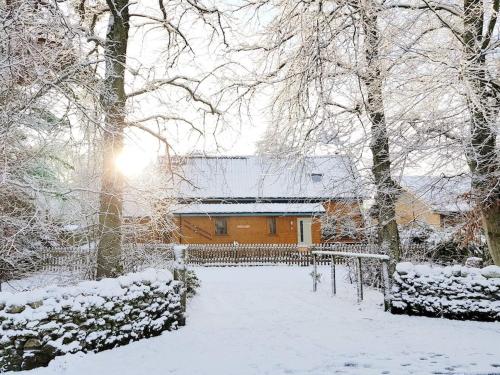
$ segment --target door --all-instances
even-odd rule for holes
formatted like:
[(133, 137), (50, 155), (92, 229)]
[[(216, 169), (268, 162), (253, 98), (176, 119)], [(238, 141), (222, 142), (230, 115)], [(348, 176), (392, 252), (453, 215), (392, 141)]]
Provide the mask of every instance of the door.
[(312, 233), (311, 229), (312, 223), (312, 219), (310, 218), (298, 218), (297, 221), (298, 243), (309, 245), (312, 244)]

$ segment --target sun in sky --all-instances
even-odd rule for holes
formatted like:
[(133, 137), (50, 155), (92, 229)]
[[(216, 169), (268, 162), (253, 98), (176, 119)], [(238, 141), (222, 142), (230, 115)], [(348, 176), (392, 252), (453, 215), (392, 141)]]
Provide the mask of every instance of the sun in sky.
[(149, 155), (143, 150), (138, 149), (134, 148), (128, 148), (126, 147), (116, 156), (115, 161), (116, 166), (120, 172), (129, 177), (133, 177), (141, 174), (144, 170), (152, 161), (151, 155)]

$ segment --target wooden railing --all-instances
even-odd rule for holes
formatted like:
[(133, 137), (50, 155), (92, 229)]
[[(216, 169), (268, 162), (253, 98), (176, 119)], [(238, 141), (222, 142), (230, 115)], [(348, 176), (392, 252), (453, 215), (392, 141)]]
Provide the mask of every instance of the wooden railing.
[(185, 219), (182, 219), (182, 224), (195, 233), (199, 234), (200, 236), (206, 238), (204, 239), (212, 240), (212, 234), (209, 232), (196, 225)]
[(390, 301), (389, 287), (390, 285), (388, 268), (390, 257), (384, 254), (380, 254), (338, 251), (330, 250), (316, 250), (312, 252), (313, 256), (313, 292), (317, 291), (318, 276), (317, 267), (317, 261), (318, 257), (328, 257), (330, 261), (332, 288), (332, 295), (336, 295), (336, 264), (338, 258), (351, 258), (356, 259), (357, 263), (356, 265), (357, 291), (358, 303), (363, 300), (363, 284), (362, 261), (364, 259), (375, 260), (380, 262), (381, 268), (382, 287), (384, 298), (384, 308), (386, 311), (389, 309)]

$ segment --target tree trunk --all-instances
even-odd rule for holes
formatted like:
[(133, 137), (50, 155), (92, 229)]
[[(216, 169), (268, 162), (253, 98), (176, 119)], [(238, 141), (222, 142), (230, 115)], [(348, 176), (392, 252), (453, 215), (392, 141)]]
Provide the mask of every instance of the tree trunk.
[(390, 267), (391, 275), (394, 270), (395, 265), (400, 259), (399, 236), (395, 212), (395, 205), (399, 190), (391, 175), (391, 167), (389, 141), (387, 132), (382, 89), (383, 79), (380, 68), (379, 49), (380, 37), (377, 22), (377, 9), (372, 0), (361, 0), (360, 9), (365, 37), (364, 44), (366, 64), (366, 73), (361, 77), (367, 91), (365, 106), (369, 118), (371, 122), (371, 139), (370, 146), (373, 162), (372, 171), (376, 188), (376, 202), (378, 209), (379, 240), (383, 248), (387, 251), (391, 258)]
[(101, 184), (99, 223), (100, 234), (97, 257), (97, 278), (112, 277), (122, 273), (121, 259), (123, 188), (123, 177), (116, 167), (116, 158), (122, 150), (123, 144), (125, 121), (125, 109), (126, 97), (124, 84), (128, 36), (129, 32), (129, 19), (128, 0), (106, 0), (111, 12), (106, 38), (105, 53), (106, 68), (105, 79), (105, 86), (102, 101), (105, 112), (105, 121), (103, 141), (103, 168)]
[(500, 265), (500, 202), (497, 201), (497, 203), (489, 207), (482, 210), (482, 219), (489, 250), (495, 265)]
[(496, 138), (499, 97), (498, 87), (493, 84), (489, 76), (485, 51), (489, 45), (491, 37), (484, 32), (484, 2), (480, 0), (464, 0), (464, 30), (463, 34), (464, 74), (467, 96), (467, 104), (470, 116), (470, 140), (467, 152), (467, 158), (472, 177), (472, 196), (481, 211), (484, 231), (487, 239), (489, 251), (496, 265), (500, 265), (500, 171), (496, 146)]

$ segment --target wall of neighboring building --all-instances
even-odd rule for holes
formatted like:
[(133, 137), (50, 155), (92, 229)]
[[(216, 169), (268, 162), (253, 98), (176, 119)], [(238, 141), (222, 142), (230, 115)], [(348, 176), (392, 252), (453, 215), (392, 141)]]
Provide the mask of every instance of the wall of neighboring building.
[[(276, 234), (269, 234), (268, 221), (269, 216), (226, 216), (227, 222), (227, 235), (215, 235), (215, 219), (218, 217), (202, 216), (181, 216), (176, 218), (178, 229), (179, 227), (177, 241), (188, 244), (191, 243), (201, 244), (206, 243), (231, 243), (235, 242), (242, 243), (298, 243), (297, 226), (297, 222), (298, 216), (276, 216)], [(320, 222), (313, 218), (312, 226), (311, 230), (313, 243), (319, 243), (321, 240)]]
[(430, 206), (410, 192), (404, 191), (396, 202), (396, 222), (401, 225), (406, 225), (416, 221), (424, 222), (437, 228), (441, 227), (441, 216), (437, 213), (433, 212)]

